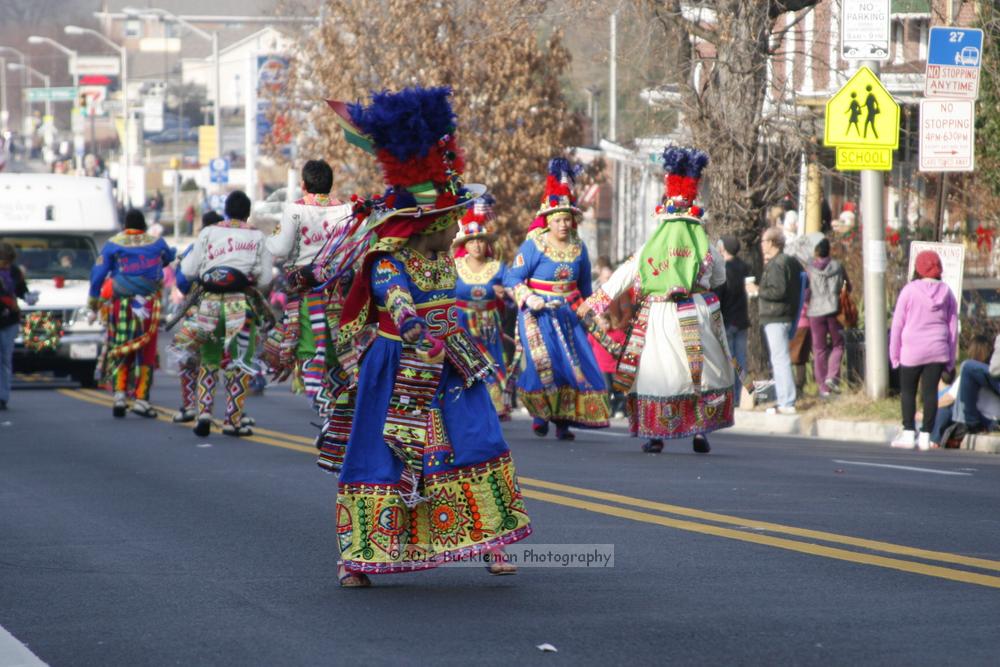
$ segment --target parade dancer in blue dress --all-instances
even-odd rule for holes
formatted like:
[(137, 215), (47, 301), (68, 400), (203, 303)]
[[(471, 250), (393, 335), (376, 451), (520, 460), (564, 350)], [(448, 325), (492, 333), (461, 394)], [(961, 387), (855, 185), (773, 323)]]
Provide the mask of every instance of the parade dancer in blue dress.
[(606, 385), (584, 330), (572, 307), (592, 294), (591, 267), (586, 247), (578, 237), (575, 228), (581, 212), (576, 205), (572, 190), (572, 169), (565, 158), (557, 158), (550, 161), (544, 197), (535, 221), (505, 277), (505, 286), (512, 290), (520, 311), (518, 317), (518, 395), (533, 417), (533, 431), (540, 437), (547, 435), (550, 421), (556, 423), (556, 436), (562, 440), (573, 440), (571, 426), (594, 428), (607, 427), (610, 408)]
[(460, 224), (460, 231), (453, 242), (457, 280), (455, 289), (460, 325), (487, 355), (493, 364), (494, 372), (486, 381), (495, 408), (502, 421), (509, 420), (511, 408), (509, 395), (506, 390), (507, 360), (504, 351), (501, 315), (504, 305), (503, 279), (506, 266), (495, 257), (493, 246), (495, 238), (491, 225), (494, 218), (492, 211), (492, 197), (485, 195), (466, 211)]
[[(511, 574), (515, 568), (495, 557), (503, 547), (532, 533), (510, 455), (484, 381), (492, 366), (458, 324), (454, 263), (448, 250), (466, 203), (485, 192), (484, 186), (464, 186), (460, 179), (465, 163), (454, 137), (455, 119), (448, 100), (449, 88), (434, 88), (375, 94), (369, 107), (331, 102), (350, 141), (375, 153), (389, 188), (382, 198), (356, 203), (356, 213), (368, 217), (365, 228), (372, 237), (343, 308), (337, 350), (349, 373), (356, 373), (353, 425), (339, 466), (333, 451), (324, 452), (327, 468), (340, 468), (337, 508), (337, 532), (341, 554), (338, 573), (342, 587), (370, 586), (368, 575), (418, 570), (488, 554), (491, 574)], [(371, 343), (358, 344), (364, 330), (374, 326), (378, 332)]]

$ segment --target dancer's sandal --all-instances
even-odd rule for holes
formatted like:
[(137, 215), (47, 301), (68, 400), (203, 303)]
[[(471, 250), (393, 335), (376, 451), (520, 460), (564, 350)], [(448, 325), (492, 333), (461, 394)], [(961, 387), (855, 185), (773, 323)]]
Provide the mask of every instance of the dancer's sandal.
[(178, 412), (173, 415), (172, 420), (175, 423), (188, 423), (193, 421), (196, 419), (197, 415), (193, 408), (181, 408)]
[(145, 418), (156, 418), (158, 414), (157, 410), (144, 400), (136, 400), (132, 407), (131, 411), (136, 414)]
[(254, 418), (248, 415), (244, 415), (240, 422), (241, 426), (251, 427), (256, 425), (256, 422)]
[(532, 427), (534, 434), (539, 437), (545, 437), (548, 433), (549, 429), (549, 425), (548, 421), (537, 418), (533, 419)]
[(231, 424), (225, 424), (222, 428), (222, 433), (229, 436), (238, 437), (249, 436), (253, 435), (253, 431), (251, 427), (241, 423), (238, 427)]
[(124, 392), (119, 392), (115, 394), (112, 410), (113, 417), (118, 418), (123, 418), (126, 416), (128, 408)]
[(575, 440), (575, 434), (572, 433), (567, 425), (557, 425), (556, 432), (556, 439), (564, 441), (571, 441)]
[(363, 573), (348, 571), (342, 564), (338, 568), (338, 581), (340, 586), (346, 588), (357, 588), (370, 587), (372, 584), (370, 579)]
[(483, 559), (485, 563), (485, 568), (488, 573), (493, 576), (498, 576), (513, 575), (517, 574), (517, 567), (504, 559), (504, 555), (502, 551), (499, 552), (487, 552), (483, 554)]
[(200, 437), (206, 437), (210, 434), (212, 426), (212, 420), (210, 415), (200, 415), (196, 424), (192, 429), (195, 434)]
[(702, 434), (699, 434), (693, 437), (693, 451), (702, 454), (706, 454), (710, 452), (711, 448), (708, 440), (706, 436)]
[(658, 453), (662, 452), (664, 445), (664, 441), (660, 439), (651, 439), (642, 445), (642, 451), (646, 453)]

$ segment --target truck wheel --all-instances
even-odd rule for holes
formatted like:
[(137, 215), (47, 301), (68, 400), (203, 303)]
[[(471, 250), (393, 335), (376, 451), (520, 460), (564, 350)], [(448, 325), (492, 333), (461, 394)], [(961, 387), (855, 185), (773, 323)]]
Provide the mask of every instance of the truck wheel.
[(86, 388), (93, 388), (96, 384), (94, 373), (96, 368), (96, 364), (89, 364), (87, 365), (79, 366), (72, 372), (71, 376), (73, 380), (80, 383), (81, 387)]

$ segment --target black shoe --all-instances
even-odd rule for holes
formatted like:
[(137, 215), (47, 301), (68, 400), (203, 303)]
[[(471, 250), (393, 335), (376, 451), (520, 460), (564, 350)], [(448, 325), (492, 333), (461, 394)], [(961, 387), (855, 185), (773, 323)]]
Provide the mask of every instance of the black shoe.
[(0, 401), (0, 410), (7, 410), (7, 401)]
[(533, 421), (532, 428), (535, 435), (539, 437), (544, 437), (548, 434), (549, 428), (548, 421), (538, 418), (534, 418)]
[(702, 434), (694, 436), (693, 443), (693, 451), (700, 454), (710, 453), (711, 449), (709, 442), (706, 436)]
[(211, 431), (212, 422), (210, 418), (199, 418), (193, 429), (193, 432), (200, 437), (207, 437)]
[(125, 418), (127, 411), (127, 406), (123, 405), (114, 405), (112, 411), (113, 417), (118, 418)]
[(943, 448), (956, 449), (960, 449), (967, 434), (981, 432), (983, 428), (979, 425), (967, 426), (966, 424), (958, 422), (953, 422), (942, 431), (940, 446)]
[(662, 452), (664, 445), (664, 441), (661, 439), (651, 439), (642, 445), (642, 451), (646, 453), (658, 453)]
[(575, 435), (570, 430), (569, 426), (565, 425), (557, 425), (556, 430), (556, 439), (566, 441), (571, 441), (575, 440)]

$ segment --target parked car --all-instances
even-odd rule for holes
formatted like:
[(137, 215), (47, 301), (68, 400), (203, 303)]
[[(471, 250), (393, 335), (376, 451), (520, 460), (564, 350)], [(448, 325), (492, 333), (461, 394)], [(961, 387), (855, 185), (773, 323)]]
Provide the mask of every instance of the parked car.
[(182, 142), (196, 142), (198, 139), (198, 131), (192, 128), (185, 129), (175, 128), (168, 128), (161, 132), (147, 137), (145, 141), (155, 144), (164, 144)]

